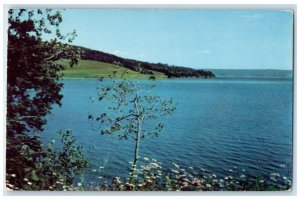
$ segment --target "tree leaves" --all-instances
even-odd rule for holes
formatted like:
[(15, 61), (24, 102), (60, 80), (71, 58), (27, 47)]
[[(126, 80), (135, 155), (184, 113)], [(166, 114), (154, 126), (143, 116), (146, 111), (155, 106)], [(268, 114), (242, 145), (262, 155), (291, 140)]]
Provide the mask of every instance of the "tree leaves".
[[(49, 113), (54, 103), (60, 105), (60, 101), (63, 96), (59, 94), (62, 84), (58, 82), (61, 78), (57, 72), (62, 69), (62, 66), (56, 63), (57, 60), (68, 57), (71, 58), (71, 65), (78, 63), (78, 51), (69, 45), (58, 42), (62, 37), (43, 42), (40, 35), (50, 33), (48, 30), (50, 28), (49, 24), (56, 27), (57, 32), (59, 32), (57, 26), (63, 21), (59, 11), (51, 10), (41, 10), (9, 9), (8, 48), (7, 79), (7, 112), (8, 130), (9, 134), (16, 134), (23, 133), (29, 130), (28, 128), (34, 128), (41, 130), (45, 122), (42, 118)], [(36, 118), (21, 120), (19, 117), (36, 115)], [(28, 90), (33, 91), (33, 98), (28, 97)]]
[[(154, 84), (141, 84), (136, 81), (128, 79), (126, 77), (127, 70), (120, 70), (122, 73), (114, 73), (112, 84), (97, 87), (98, 100), (108, 105), (107, 108), (108, 108), (107, 112), (102, 113), (95, 117), (89, 114), (88, 119), (96, 123), (100, 123), (101, 127), (101, 134), (113, 134), (115, 131), (120, 139), (126, 139), (133, 138), (134, 140), (136, 132), (138, 131), (137, 122), (141, 122), (142, 126), (145, 120), (149, 120), (174, 113), (176, 109), (176, 104), (173, 99), (164, 99), (156, 95), (144, 95), (143, 91), (149, 91), (154, 88)], [(158, 123), (153, 130), (144, 130), (141, 138), (145, 138), (145, 136), (158, 136), (161, 132), (164, 124)], [(118, 68), (119, 66), (116, 62), (114, 67)], [(131, 135), (131, 137), (127, 136)]]
[[(6, 168), (8, 174), (17, 174), (17, 179), (9, 179), (10, 182), (20, 189), (35, 189), (42, 188), (56, 178), (46, 175), (52, 172), (51, 170), (57, 170), (58, 163), (56, 155), (52, 149), (53, 143), (46, 147), (44, 147), (39, 139), (28, 135), (28, 132), (34, 129), (42, 131), (46, 121), (44, 117), (51, 112), (53, 104), (61, 105), (62, 95), (59, 93), (63, 85), (60, 81), (61, 77), (57, 72), (64, 68), (56, 62), (61, 59), (68, 58), (71, 60), (70, 65), (77, 64), (80, 52), (77, 48), (68, 44), (68, 42), (72, 42), (76, 36), (76, 31), (66, 35), (60, 33), (59, 26), (62, 21), (62, 16), (59, 10), (47, 9), (10, 9), (8, 12), (8, 36), (7, 59), (7, 141), (6, 155), (7, 157)], [(73, 154), (76, 150), (73, 145), (75, 141), (70, 140), (66, 145), (65, 150), (69, 151), (64, 158), (72, 157), (71, 165), (65, 165), (72, 168), (74, 165), (73, 161), (83, 167), (82, 163), (76, 161)], [(35, 185), (37, 169), (41, 170), (39, 176), (43, 176), (44, 180), (40, 180)], [(47, 41), (42, 40), (44, 34), (51, 38)], [(72, 137), (70, 135), (61, 135), (66, 139)], [(28, 184), (24, 182), (24, 179), (31, 180)], [(78, 159), (83, 158), (78, 154)]]

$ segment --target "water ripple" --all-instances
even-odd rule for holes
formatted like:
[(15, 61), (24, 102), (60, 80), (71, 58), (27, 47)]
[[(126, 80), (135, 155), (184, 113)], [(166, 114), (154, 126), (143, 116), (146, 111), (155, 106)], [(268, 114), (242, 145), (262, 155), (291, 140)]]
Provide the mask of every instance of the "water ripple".
[[(203, 167), (219, 175), (227, 175), (229, 169), (235, 166), (247, 169), (252, 174), (259, 172), (266, 176), (273, 172), (283, 171), (282, 165), (288, 166), (292, 165), (292, 85), (285, 81), (232, 81), (228, 80), (200, 81), (159, 81), (154, 93), (159, 94), (163, 97), (172, 97), (179, 103), (176, 112), (172, 117), (161, 118), (155, 122), (163, 122), (166, 128), (159, 137), (141, 141), (140, 155), (157, 159), (166, 167), (172, 167), (171, 163), (175, 162), (186, 168), (192, 166), (198, 169)], [(91, 161), (92, 167), (97, 168), (107, 161), (103, 170), (99, 173), (105, 177), (120, 176), (126, 177), (130, 166), (129, 162), (133, 156), (133, 141), (120, 141), (114, 137), (101, 136), (92, 130), (87, 120), (88, 114), (95, 111), (95, 105), (90, 102), (89, 97), (95, 95), (95, 80), (82, 81), (66, 80), (63, 92), (63, 104), (61, 108), (55, 107), (52, 115), (48, 117), (48, 123), (45, 128), (45, 132), (53, 132), (53, 130), (71, 128), (78, 139), (78, 142), (84, 146), (87, 155)], [(44, 141), (48, 141), (55, 136), (43, 134)], [(90, 173), (88, 177), (92, 179), (94, 174)]]

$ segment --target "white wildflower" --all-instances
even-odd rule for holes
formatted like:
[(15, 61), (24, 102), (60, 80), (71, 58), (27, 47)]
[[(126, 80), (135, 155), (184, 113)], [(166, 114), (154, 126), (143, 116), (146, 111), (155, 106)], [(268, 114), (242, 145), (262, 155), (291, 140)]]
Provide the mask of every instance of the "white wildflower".
[(172, 163), (176, 168), (179, 168), (180, 166), (178, 164)]
[(176, 170), (171, 170), (172, 172), (177, 174), (180, 173)]

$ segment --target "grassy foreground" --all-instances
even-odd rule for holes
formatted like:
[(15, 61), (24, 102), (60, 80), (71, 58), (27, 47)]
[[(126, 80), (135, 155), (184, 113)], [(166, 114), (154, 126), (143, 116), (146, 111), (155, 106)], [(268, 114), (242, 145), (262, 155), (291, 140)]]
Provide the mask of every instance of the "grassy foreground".
[[(121, 67), (120, 69), (114, 67), (113, 64), (96, 61), (88, 60), (80, 60), (78, 65), (71, 68), (69, 65), (69, 61), (67, 60), (63, 60), (59, 62), (59, 63), (63, 65), (66, 68), (59, 73), (63, 73), (65, 78), (99, 78), (101, 77), (106, 78), (113, 74), (113, 71), (117, 71), (117, 72), (125, 69), (128, 73), (127, 74), (128, 78), (141, 79), (148, 79), (149, 75), (142, 74), (138, 72), (125, 68)], [(167, 77), (162, 73), (153, 71), (154, 75), (156, 79), (162, 79)]]

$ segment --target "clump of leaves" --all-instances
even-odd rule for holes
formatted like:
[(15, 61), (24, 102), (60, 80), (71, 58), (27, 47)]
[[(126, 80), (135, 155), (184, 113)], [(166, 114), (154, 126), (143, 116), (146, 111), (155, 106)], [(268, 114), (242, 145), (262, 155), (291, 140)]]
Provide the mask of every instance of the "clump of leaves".
[[(14, 169), (7, 169), (7, 175), (6, 186), (11, 189), (16, 190), (69, 190), (72, 186), (75, 177), (83, 174), (88, 166), (88, 162), (84, 157), (82, 147), (76, 145), (76, 140), (69, 129), (66, 131), (59, 131), (58, 133), (60, 136), (62, 145), (62, 150), (60, 151), (55, 150), (55, 141), (50, 142), (47, 147), (44, 147), (38, 137), (26, 138), (18, 138), (23, 141), (22, 145), (16, 146), (15, 153), (20, 154), (23, 160), (20, 161), (8, 156), (17, 168), (21, 162), (23, 170), (20, 170), (16, 173)], [(26, 143), (32, 143), (30, 146)], [(32, 147), (36, 147), (33, 150)]]

